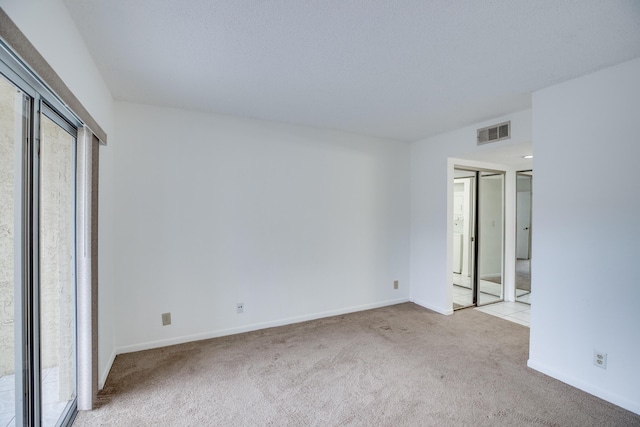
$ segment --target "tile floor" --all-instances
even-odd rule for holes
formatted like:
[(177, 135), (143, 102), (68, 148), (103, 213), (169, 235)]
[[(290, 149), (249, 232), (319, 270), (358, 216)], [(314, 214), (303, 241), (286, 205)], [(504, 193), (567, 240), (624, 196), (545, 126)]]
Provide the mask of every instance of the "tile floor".
[(525, 303), (527, 304), (531, 304), (531, 292), (529, 291), (524, 291), (516, 289), (516, 301)]
[[(42, 394), (42, 422), (42, 426), (55, 426), (60, 416), (64, 411), (69, 402), (59, 402), (57, 398), (58, 382), (58, 367), (43, 369)], [(15, 426), (15, 384), (14, 375), (7, 375), (0, 378), (0, 427), (11, 427)]]
[(476, 310), (514, 322), (525, 326), (530, 327), (530, 305), (518, 302), (500, 302), (475, 308)]
[(15, 388), (14, 375), (8, 375), (0, 377), (0, 426), (5, 427), (9, 426), (13, 427), (15, 424), (14, 420), (15, 412)]
[[(480, 279), (480, 288), (481, 292), (479, 294), (480, 304), (487, 304), (475, 309), (526, 326), (530, 327), (530, 317), (531, 291), (516, 290), (516, 302), (494, 302), (500, 300), (501, 291), (502, 285), (497, 284)], [(463, 306), (470, 306), (472, 303), (472, 291), (470, 287), (470, 278), (459, 274), (453, 274), (453, 303)]]

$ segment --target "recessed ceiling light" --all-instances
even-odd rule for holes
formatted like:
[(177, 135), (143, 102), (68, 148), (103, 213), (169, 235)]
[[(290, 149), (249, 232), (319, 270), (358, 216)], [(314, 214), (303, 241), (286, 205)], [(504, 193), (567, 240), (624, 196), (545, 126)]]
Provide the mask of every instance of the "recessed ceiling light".
[(532, 159), (533, 157), (533, 155), (526, 155), (522, 157), (525, 159)]

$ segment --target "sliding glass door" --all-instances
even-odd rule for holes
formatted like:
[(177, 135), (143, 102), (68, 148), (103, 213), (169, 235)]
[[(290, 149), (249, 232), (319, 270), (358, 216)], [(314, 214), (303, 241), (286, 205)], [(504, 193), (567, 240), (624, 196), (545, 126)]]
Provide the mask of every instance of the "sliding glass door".
[(23, 73), (20, 61), (14, 61), (3, 51), (0, 56), (0, 426), (43, 426), (70, 425), (75, 413), (76, 391), (76, 209), (76, 151), (77, 121), (60, 113), (59, 102), (51, 93), (38, 87), (39, 81)]
[(29, 98), (16, 86), (0, 74), (0, 425), (7, 426), (15, 423), (16, 407), (22, 408), (22, 386), (21, 375), (22, 343), (20, 334), (22, 311), (22, 289), (23, 217), (24, 209), (22, 196), (23, 150), (26, 145), (26, 137), (25, 130), (28, 126), (29, 108)]
[(39, 262), (40, 284), (39, 294), (40, 376), (43, 426), (55, 426), (76, 395), (75, 354), (75, 297), (76, 293), (75, 266), (75, 152), (76, 130), (45, 108), (41, 120), (39, 196)]

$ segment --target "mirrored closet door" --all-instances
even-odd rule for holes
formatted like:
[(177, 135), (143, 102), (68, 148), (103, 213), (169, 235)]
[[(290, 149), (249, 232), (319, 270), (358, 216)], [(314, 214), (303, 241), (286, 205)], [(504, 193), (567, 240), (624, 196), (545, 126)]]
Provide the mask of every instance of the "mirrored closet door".
[(453, 310), (487, 304), (504, 300), (504, 172), (455, 168), (453, 188), (453, 211), (452, 262)]

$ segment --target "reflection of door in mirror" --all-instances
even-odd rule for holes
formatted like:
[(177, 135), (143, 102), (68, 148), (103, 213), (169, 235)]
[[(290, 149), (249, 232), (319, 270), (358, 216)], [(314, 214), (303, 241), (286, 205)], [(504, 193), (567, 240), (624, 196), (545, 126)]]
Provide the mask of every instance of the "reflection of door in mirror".
[(454, 214), (453, 222), (454, 226), (453, 247), (453, 273), (462, 274), (463, 250), (463, 245), (462, 245), (464, 233), (464, 226), (465, 220), (463, 208), (464, 202), (464, 191), (465, 183), (458, 180), (454, 184)]
[(516, 301), (530, 304), (531, 292), (531, 212), (532, 190), (532, 171), (517, 172), (516, 191), (516, 274), (515, 280), (516, 296)]

